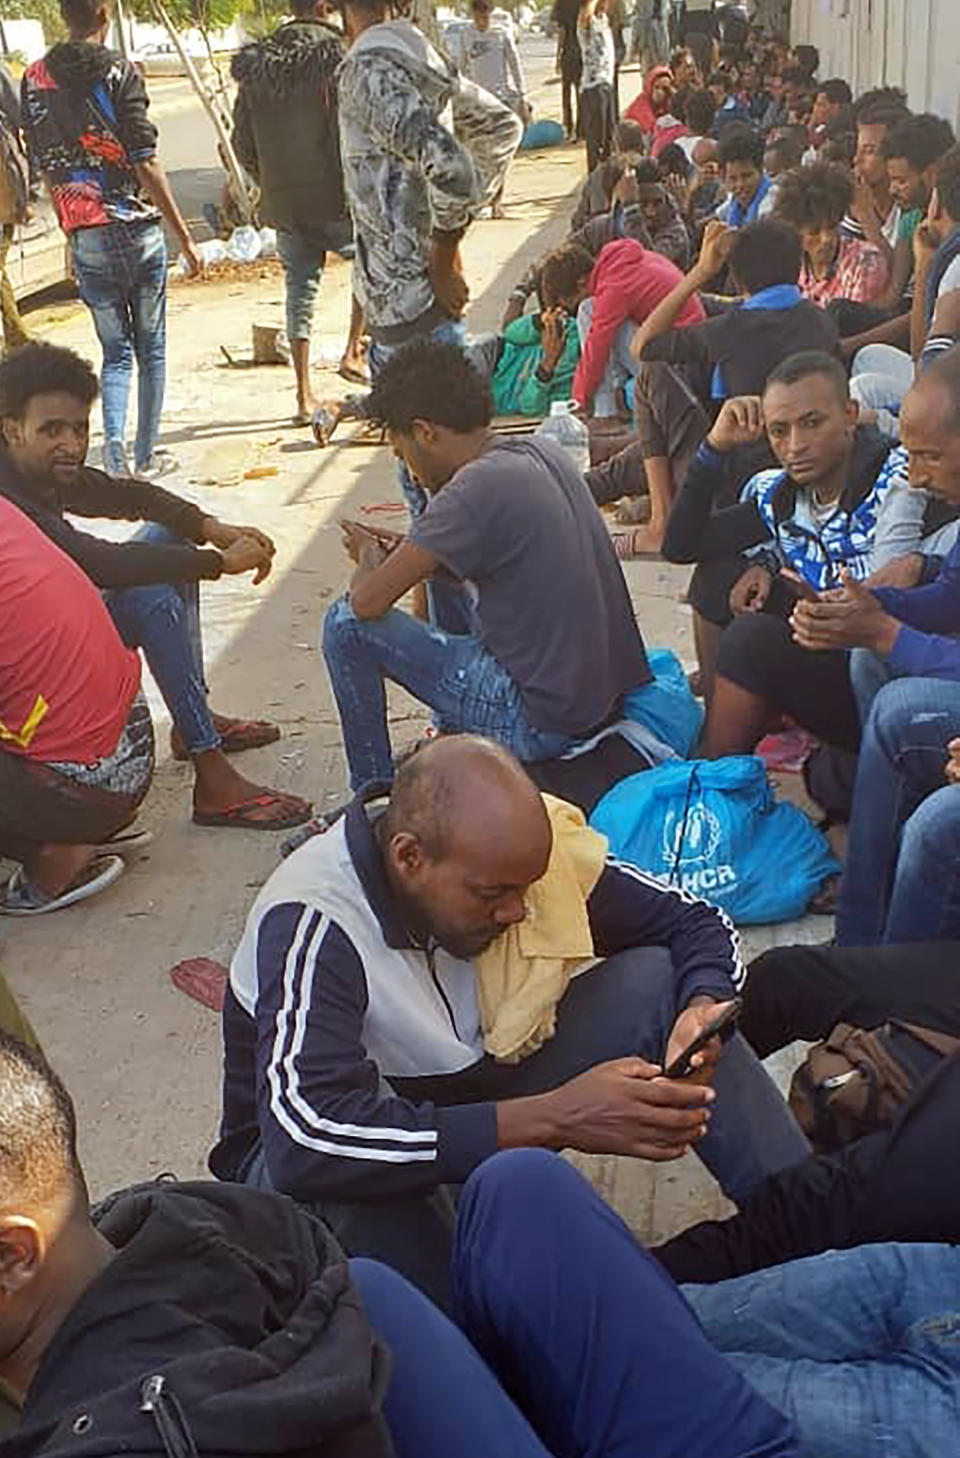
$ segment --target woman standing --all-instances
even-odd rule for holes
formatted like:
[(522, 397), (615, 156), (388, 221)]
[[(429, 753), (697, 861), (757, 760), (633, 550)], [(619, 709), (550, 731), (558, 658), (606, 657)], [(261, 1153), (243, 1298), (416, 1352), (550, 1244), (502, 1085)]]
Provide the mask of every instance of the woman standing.
[(588, 173), (610, 155), (615, 119), (614, 89), (615, 51), (612, 31), (606, 12), (607, 0), (584, 0), (578, 16), (578, 37), (582, 60), (582, 71), (580, 91), (581, 123), (587, 147)]

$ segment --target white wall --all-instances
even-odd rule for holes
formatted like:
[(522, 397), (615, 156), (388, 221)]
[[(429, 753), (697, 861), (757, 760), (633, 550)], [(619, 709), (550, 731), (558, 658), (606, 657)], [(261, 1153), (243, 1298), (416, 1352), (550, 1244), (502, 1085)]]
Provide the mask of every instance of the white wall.
[(45, 53), (46, 48), (43, 29), (38, 20), (3, 19), (4, 34), (8, 48), (13, 52), (20, 52), (29, 62), (37, 59)]
[(791, 33), (794, 43), (805, 41), (816, 45), (821, 53), (820, 77), (845, 76), (856, 93), (881, 84), (903, 85), (915, 110), (932, 110), (960, 126), (960, 3), (956, 0), (793, 0)]

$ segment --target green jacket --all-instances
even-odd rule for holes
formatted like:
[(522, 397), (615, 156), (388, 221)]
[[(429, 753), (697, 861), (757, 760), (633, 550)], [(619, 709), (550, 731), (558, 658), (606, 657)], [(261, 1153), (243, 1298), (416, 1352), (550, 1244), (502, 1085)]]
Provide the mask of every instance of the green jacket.
[(567, 322), (564, 348), (554, 374), (548, 383), (543, 383), (537, 378), (536, 371), (542, 359), (539, 315), (526, 314), (508, 324), (503, 332), (503, 348), (492, 379), (492, 389), (496, 413), (535, 416), (547, 416), (552, 401), (571, 399), (573, 380), (580, 353), (579, 337), (575, 318), (570, 317)]

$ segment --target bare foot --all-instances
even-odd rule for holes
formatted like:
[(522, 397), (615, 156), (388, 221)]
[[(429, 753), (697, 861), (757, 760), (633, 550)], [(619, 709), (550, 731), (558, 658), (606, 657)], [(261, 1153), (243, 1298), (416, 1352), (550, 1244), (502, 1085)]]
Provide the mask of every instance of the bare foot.
[(93, 845), (77, 845), (47, 844), (42, 846), (23, 863), (25, 876), (37, 890), (47, 897), (56, 897), (66, 890), (97, 854), (97, 847)]
[(297, 404), (296, 418), (304, 423), (309, 423), (320, 402), (311, 392), (310, 394), (303, 397), (298, 397)]
[(370, 376), (366, 358), (362, 346), (355, 349), (349, 349), (344, 352), (338, 368), (338, 373), (344, 378), (352, 382), (360, 384), (370, 384)]

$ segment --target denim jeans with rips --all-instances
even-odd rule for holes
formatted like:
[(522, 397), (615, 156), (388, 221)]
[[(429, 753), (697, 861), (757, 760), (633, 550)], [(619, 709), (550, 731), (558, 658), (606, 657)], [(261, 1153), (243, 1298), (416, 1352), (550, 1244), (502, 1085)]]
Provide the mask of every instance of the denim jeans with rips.
[(522, 762), (549, 759), (561, 754), (573, 741), (569, 736), (537, 730), (530, 722), (519, 689), (507, 670), (493, 657), (478, 638), (465, 632), (456, 634), (422, 622), (395, 608), (379, 619), (360, 620), (355, 615), (346, 596), (333, 602), (324, 621), (321, 647), (338, 706), (352, 787), (356, 792), (373, 783), (392, 780), (394, 768), (387, 723), (386, 681), (396, 682), (433, 710), (439, 729), (448, 733), (468, 732), (484, 734), (508, 747)]
[(140, 471), (151, 466), (159, 432), (165, 389), (165, 348), (167, 251), (161, 223), (147, 220), (131, 224), (114, 223), (76, 230), (71, 237), (73, 259), (79, 291), (93, 318), (103, 354), (101, 376), (105, 470), (116, 475), (129, 474), (126, 447), (126, 424), (134, 361), (138, 369), (138, 409), (133, 469)]

